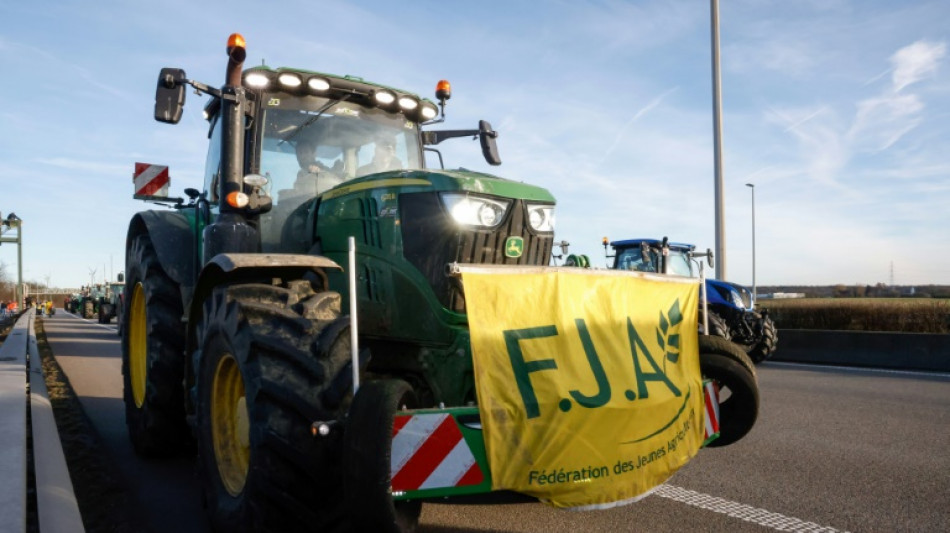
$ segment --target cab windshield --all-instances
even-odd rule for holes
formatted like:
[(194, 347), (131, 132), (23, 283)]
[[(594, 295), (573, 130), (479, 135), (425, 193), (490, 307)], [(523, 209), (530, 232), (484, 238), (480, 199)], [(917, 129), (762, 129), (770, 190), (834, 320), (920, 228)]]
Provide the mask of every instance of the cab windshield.
[[(655, 250), (648, 250), (646, 254), (643, 253), (643, 248), (639, 246), (632, 246), (618, 251), (616, 258), (616, 268), (622, 270), (631, 270), (643, 272), (660, 272), (659, 253)], [(670, 248), (667, 260), (667, 274), (677, 275), (691, 278), (693, 274), (687, 250), (682, 249)]]
[(270, 95), (262, 98), (262, 105), (259, 172), (269, 180), (264, 190), (272, 198), (273, 208), (270, 215), (262, 218), (262, 245), (264, 251), (277, 251), (287, 248), (286, 226), (293, 213), (295, 219), (306, 218), (307, 212), (297, 213), (298, 208), (305, 209), (308, 202), (332, 188), (356, 178), (375, 173), (422, 167), (417, 124), (396, 113), (365, 107), (344, 101), (315, 97), (296, 98), (285, 95)]

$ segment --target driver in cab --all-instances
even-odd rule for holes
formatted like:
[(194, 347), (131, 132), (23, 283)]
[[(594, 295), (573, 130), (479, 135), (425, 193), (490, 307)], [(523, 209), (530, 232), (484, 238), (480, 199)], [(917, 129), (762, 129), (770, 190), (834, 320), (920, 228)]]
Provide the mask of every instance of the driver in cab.
[(300, 166), (294, 186), (294, 191), (300, 194), (305, 193), (310, 196), (319, 195), (344, 181), (341, 175), (343, 168), (342, 162), (338, 160), (332, 169), (316, 159), (317, 147), (315, 141), (308, 139), (302, 139), (297, 142), (296, 153), (297, 161)]

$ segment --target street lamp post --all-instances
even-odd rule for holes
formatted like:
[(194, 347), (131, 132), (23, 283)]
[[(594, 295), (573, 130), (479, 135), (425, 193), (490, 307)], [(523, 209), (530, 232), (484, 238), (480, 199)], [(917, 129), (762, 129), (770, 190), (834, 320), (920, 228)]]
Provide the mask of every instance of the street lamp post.
[(752, 223), (752, 303), (755, 304), (757, 298), (756, 281), (756, 264), (755, 241), (755, 203), (754, 184), (748, 183), (745, 185), (751, 189)]

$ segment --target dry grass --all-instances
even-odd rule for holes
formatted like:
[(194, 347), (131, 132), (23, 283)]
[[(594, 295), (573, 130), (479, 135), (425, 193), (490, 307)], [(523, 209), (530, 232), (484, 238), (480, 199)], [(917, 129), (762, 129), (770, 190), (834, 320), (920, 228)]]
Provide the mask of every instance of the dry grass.
[(49, 396), (68, 467), (86, 532), (109, 532), (126, 533), (140, 530), (132, 517), (131, 500), (103, 450), (96, 432), (84, 412), (66, 377), (57, 363), (47, 342), (41, 317), (36, 319), (35, 326), (36, 336)]
[(800, 299), (759, 300), (759, 304), (767, 309), (779, 329), (809, 329), (931, 333), (950, 334), (950, 300), (883, 298), (810, 298)]

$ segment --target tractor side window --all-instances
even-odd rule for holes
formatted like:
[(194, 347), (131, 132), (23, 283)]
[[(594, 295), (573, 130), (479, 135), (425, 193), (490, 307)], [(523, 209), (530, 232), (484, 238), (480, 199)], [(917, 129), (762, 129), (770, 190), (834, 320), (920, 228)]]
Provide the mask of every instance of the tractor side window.
[(690, 261), (688, 257), (685, 253), (671, 251), (667, 259), (667, 265), (668, 273), (681, 276), (688, 277), (692, 277), (692, 270)]
[(215, 118), (209, 138), (209, 148), (206, 160), (206, 164), (204, 180), (204, 190), (209, 192), (208, 197), (211, 204), (218, 204), (218, 184), (221, 172), (221, 121)]

